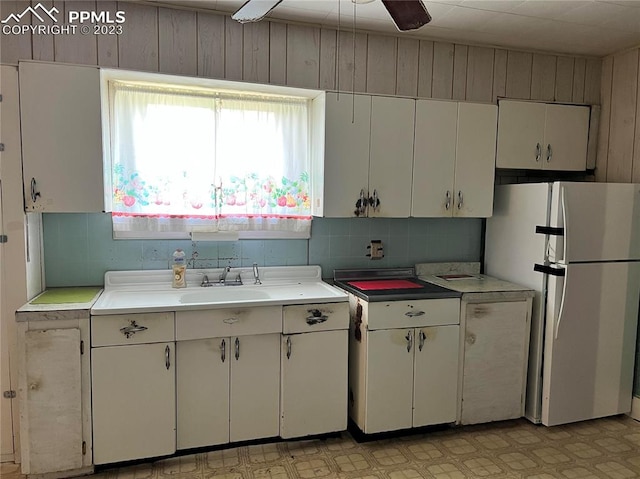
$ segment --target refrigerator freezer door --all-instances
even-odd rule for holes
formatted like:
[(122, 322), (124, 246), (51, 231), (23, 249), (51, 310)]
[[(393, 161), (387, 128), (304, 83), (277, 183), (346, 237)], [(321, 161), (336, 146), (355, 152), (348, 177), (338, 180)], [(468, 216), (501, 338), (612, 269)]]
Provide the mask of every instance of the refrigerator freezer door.
[(640, 289), (640, 262), (568, 264), (564, 277), (549, 276), (549, 291), (547, 303), (547, 322), (545, 330), (542, 411), (542, 423), (550, 426), (629, 412), (631, 407), (636, 335)]
[(552, 204), (550, 226), (564, 228), (564, 236), (550, 236), (549, 260), (553, 262), (571, 263), (577, 262), (628, 260), (640, 260), (640, 184), (584, 183), (557, 182), (553, 184)]

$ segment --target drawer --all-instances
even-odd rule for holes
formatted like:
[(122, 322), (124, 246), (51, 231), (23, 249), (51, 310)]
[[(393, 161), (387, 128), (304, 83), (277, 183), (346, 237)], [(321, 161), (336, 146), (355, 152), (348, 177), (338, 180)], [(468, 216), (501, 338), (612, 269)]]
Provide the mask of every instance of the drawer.
[(176, 316), (176, 337), (177, 341), (186, 340), (259, 334), (282, 333), (282, 306), (268, 306), (266, 307), (236, 308), (190, 311), (177, 311)]
[(368, 303), (367, 314), (368, 330), (434, 326), (459, 324), (460, 302), (459, 298), (447, 298), (445, 299), (433, 299), (425, 300), (378, 302)]
[(170, 312), (163, 313), (150, 313), (91, 316), (91, 335), (92, 347), (163, 342), (174, 341), (174, 313)]
[(285, 306), (283, 309), (283, 334), (306, 333), (304, 332), (335, 330), (348, 329), (349, 325), (349, 305), (346, 301), (339, 303), (326, 303)]

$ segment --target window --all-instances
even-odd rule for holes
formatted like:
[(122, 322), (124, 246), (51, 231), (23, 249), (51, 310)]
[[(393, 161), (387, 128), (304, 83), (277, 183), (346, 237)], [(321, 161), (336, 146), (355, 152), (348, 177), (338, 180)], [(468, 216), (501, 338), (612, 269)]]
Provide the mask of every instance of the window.
[(310, 100), (306, 98), (133, 82), (109, 81), (110, 161), (106, 169), (110, 182), (106, 195), (111, 207), (115, 237), (186, 237), (195, 232), (240, 232), (243, 237), (309, 237), (311, 218), (310, 185)]

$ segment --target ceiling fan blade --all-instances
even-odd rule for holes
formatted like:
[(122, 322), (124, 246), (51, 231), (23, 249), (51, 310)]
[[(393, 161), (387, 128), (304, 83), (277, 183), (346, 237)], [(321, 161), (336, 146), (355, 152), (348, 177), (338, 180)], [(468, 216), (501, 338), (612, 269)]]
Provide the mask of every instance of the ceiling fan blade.
[(233, 14), (231, 18), (241, 23), (256, 22), (262, 19), (283, 0), (248, 0)]
[(392, 18), (397, 27), (401, 31), (405, 31), (417, 29), (430, 22), (432, 19), (421, 0), (382, 0), (382, 2)]

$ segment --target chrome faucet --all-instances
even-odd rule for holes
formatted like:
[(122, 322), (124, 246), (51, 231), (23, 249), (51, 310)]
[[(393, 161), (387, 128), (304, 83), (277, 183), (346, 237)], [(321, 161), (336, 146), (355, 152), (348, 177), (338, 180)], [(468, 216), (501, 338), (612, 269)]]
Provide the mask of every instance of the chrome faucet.
[(228, 266), (224, 268), (222, 274), (220, 275), (219, 282), (223, 284), (225, 283), (227, 275), (230, 271), (231, 270), (231, 266)]
[(259, 276), (259, 272), (258, 265), (257, 263), (253, 263), (253, 270), (254, 280), (254, 284), (258, 285), (262, 284), (262, 283)]

